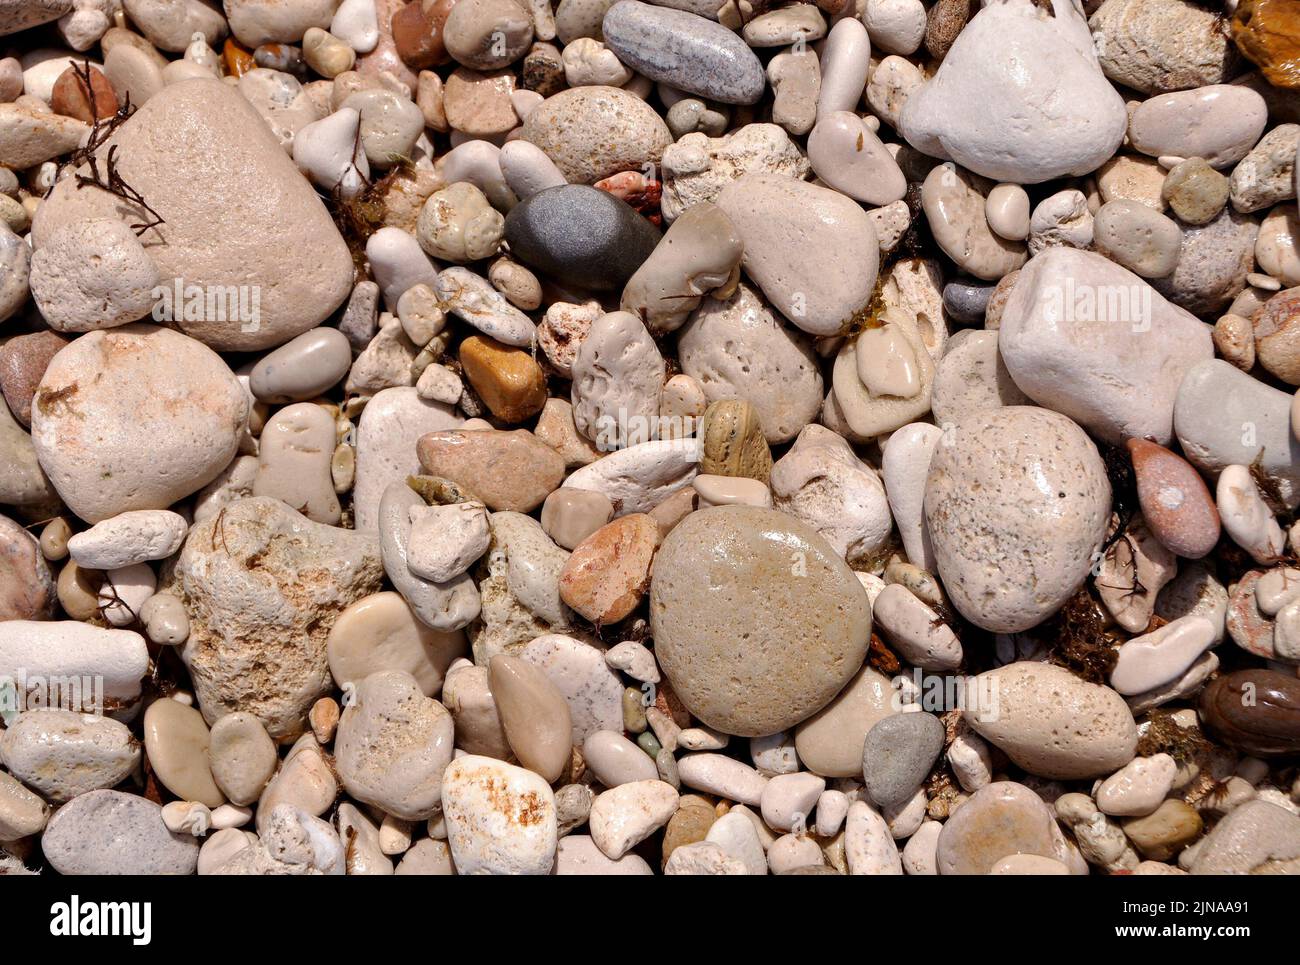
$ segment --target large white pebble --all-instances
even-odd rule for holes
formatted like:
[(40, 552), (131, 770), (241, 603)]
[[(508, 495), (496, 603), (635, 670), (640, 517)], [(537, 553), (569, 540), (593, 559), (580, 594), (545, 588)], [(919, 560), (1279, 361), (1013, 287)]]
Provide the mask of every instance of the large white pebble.
[(165, 559), (176, 552), (185, 538), (188, 528), (185, 518), (177, 513), (165, 510), (137, 510), (124, 513), (97, 523), (88, 530), (74, 535), (68, 540), (68, 550), (73, 560), (83, 569), (109, 570), (147, 561)]
[(459, 874), (508, 874), (545, 875), (551, 872), (557, 845), (557, 821), (554, 795), (544, 779), (533, 772), (494, 759), (467, 754), (453, 761), (442, 775), (442, 799), (444, 819), (455, 866)]

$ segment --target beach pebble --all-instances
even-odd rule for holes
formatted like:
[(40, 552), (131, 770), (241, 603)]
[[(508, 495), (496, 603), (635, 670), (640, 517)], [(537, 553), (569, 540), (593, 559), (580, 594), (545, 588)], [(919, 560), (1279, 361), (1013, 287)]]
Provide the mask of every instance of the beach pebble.
[(374, 805), (395, 816), (411, 820), (427, 819), (438, 811), (444, 770), (451, 761), (454, 725), (451, 716), (440, 703), (424, 696), (413, 677), (398, 671), (381, 671), (366, 678), (356, 687), (354, 700), (342, 712), (335, 741), (335, 760), (342, 784), (355, 799)]
[(1271, 563), (1280, 558), (1285, 546), (1285, 535), (1260, 492), (1249, 467), (1234, 465), (1224, 468), (1219, 477), (1216, 493), (1216, 502), (1220, 518), (1227, 535), (1259, 563)]
[[(793, 725), (824, 707), (850, 677), (843, 669), (854, 666), (865, 651), (864, 629), (869, 622), (866, 598), (856, 580), (826, 542), (807, 525), (772, 510), (734, 506), (695, 512), (673, 530), (660, 551), (651, 590), (651, 615), (660, 665), (684, 703), (705, 723), (722, 731), (747, 736), (766, 735)], [(733, 596), (726, 610), (726, 631), (718, 620), (724, 615), (715, 604), (700, 609), (693, 601), (700, 589), (710, 587), (736, 566), (745, 566), (755, 577), (744, 585), (723, 582)], [(810, 641), (794, 666), (770, 640), (792, 636)], [(803, 602), (797, 607), (773, 609), (770, 601), (795, 591)], [(696, 541), (703, 530), (729, 533), (729, 540), (711, 545)], [(782, 614), (780, 620), (753, 621), (759, 611)], [(761, 608), (743, 595), (754, 592), (767, 601)], [(825, 604), (808, 604), (824, 593)]]
[(1109, 678), (1112, 687), (1122, 695), (1130, 696), (1148, 691), (1177, 679), (1215, 642), (1216, 626), (1206, 617), (1189, 615), (1171, 622), (1152, 632), (1131, 639), (1120, 647), (1115, 665)]
[(691, 753), (678, 759), (680, 779), (685, 786), (711, 794), (715, 794), (737, 803), (760, 806), (761, 798), (769, 779), (742, 762), (716, 753)]
[(887, 809), (903, 804), (917, 789), (928, 774), (943, 747), (944, 729), (938, 718), (926, 713), (893, 714), (878, 721), (866, 735), (863, 753), (863, 767), (865, 788), (877, 805)]
[(1162, 189), (1162, 196), (1181, 221), (1194, 225), (1203, 225), (1214, 219), (1224, 208), (1228, 200), (1230, 189), (1228, 179), (1200, 157), (1191, 157), (1171, 169)]
[(408, 540), (407, 565), (417, 576), (435, 582), (446, 582), (461, 575), (488, 549), (489, 531), (486, 509), (481, 503), (464, 502), (445, 506), (415, 507), (412, 511), (412, 529)]
[[(965, 26), (932, 80), (908, 99), (898, 128), (911, 145), (927, 154), (951, 160), (987, 177), (1018, 184), (1036, 183), (1067, 175), (1082, 175), (1095, 169), (1115, 152), (1123, 138), (1127, 116), (1122, 99), (1104, 77), (1091, 46), (1078, 40), (1088, 32), (1079, 7), (1061, 6), (1054, 18), (1039, 18), (1031, 3), (1016, 2), (985, 7)], [(1060, 102), (1062, 110), (1048, 110), (1037, 105)], [(973, 99), (981, 105), (978, 114), (969, 110)]]
[(259, 470), (253, 485), (253, 495), (280, 499), (314, 522), (336, 525), (341, 517), (341, 509), (332, 480), (331, 469), (336, 433), (334, 420), (323, 407), (310, 403), (297, 403), (278, 410), (265, 425), (259, 439)]
[[(1192, 315), (1169, 303), (1139, 278), (1096, 254), (1062, 247), (1045, 250), (1024, 267), (1007, 304), (999, 334), (999, 348), (1006, 367), (1019, 388), (1040, 404), (1057, 410), (1113, 444), (1129, 436), (1146, 437), (1164, 445), (1171, 439), (1174, 401), (1185, 372), (1214, 355), (1208, 329)], [(1103, 307), (1096, 299), (1108, 299)]]
[(565, 90), (551, 96), (529, 114), (522, 127), (521, 137), (541, 149), (571, 184), (589, 184), (624, 170), (636, 170), (646, 163), (657, 164), (672, 141), (668, 128), (653, 108), (637, 97), (619, 88), (603, 86), (589, 86)]
[(641, 780), (623, 784), (597, 795), (591, 806), (590, 827), (592, 840), (608, 858), (615, 860), (621, 858), (634, 846), (665, 825), (678, 808), (679, 793), (669, 785), (659, 780)]
[(602, 649), (594, 645), (562, 634), (544, 634), (533, 639), (518, 651), (518, 655), (541, 669), (568, 701), (573, 728), (573, 744), (580, 747), (590, 734), (600, 730), (620, 731), (622, 724), (622, 698), (624, 686), (616, 672), (605, 663)]
[(129, 709), (140, 698), (142, 682), (148, 671), (149, 657), (144, 638), (132, 630), (102, 628), (70, 619), (53, 621), (0, 620), (0, 674), (38, 676), (46, 678), (80, 679), (85, 676), (102, 678), (102, 692), (95, 683), (97, 694), (83, 693), (81, 705), (66, 709), (93, 712), (96, 695)]
[(963, 169), (948, 163), (936, 166), (924, 179), (921, 195), (923, 209), (937, 244), (959, 267), (980, 279), (994, 281), (1021, 267), (1028, 256), (1023, 243), (1006, 240), (992, 231), (985, 215), (986, 199), (973, 176)]
[(1221, 84), (1152, 97), (1139, 105), (1129, 122), (1129, 139), (1136, 149), (1149, 156), (1201, 157), (1215, 168), (1228, 167), (1245, 157), (1261, 136), (1267, 119), (1267, 108), (1262, 97), (1246, 86)]
[(652, 80), (669, 83), (679, 89), (716, 101), (732, 104), (752, 104), (760, 98), (766, 85), (763, 68), (757, 57), (742, 40), (725, 27), (686, 11), (642, 3), (637, 0), (620, 0), (609, 8), (602, 23), (603, 39), (624, 64)]
[(872, 612), (876, 627), (898, 653), (911, 664), (925, 669), (938, 671), (953, 670), (960, 664), (963, 656), (960, 641), (937, 613), (920, 600), (902, 584), (889, 584), (873, 601)]
[(303, 333), (259, 360), (250, 373), (249, 389), (258, 401), (275, 404), (304, 401), (318, 397), (338, 382), (346, 373), (351, 364), (351, 353), (346, 336), (338, 330), (322, 327)]
[(1105, 203), (1097, 213), (1095, 224), (1095, 237), (1097, 248), (1113, 260), (1142, 277), (1153, 278), (1170, 274), (1176, 266), (1181, 246), (1182, 234), (1177, 223), (1140, 202), (1124, 200), (1116, 200)]
[(1121, 817), (1142, 816), (1152, 813), (1173, 787), (1177, 770), (1177, 762), (1169, 754), (1159, 753), (1148, 757), (1138, 757), (1102, 782), (1096, 792), (1097, 808), (1106, 814)]
[(25, 710), (14, 717), (0, 738), (0, 746), (9, 772), (25, 785), (56, 804), (62, 804), (96, 789), (113, 787), (135, 770), (141, 759), (141, 747), (126, 726), (111, 718), (64, 709), (44, 708)]
[(657, 779), (658, 772), (654, 761), (634, 743), (621, 735), (610, 731), (597, 731), (587, 737), (582, 746), (582, 755), (591, 771), (605, 787), (611, 788), (630, 783)]
[(782, 129), (774, 124), (755, 123), (743, 126), (722, 137), (712, 138), (703, 133), (689, 133), (664, 150), (662, 162), (663, 193), (660, 206), (665, 220), (671, 223), (692, 205), (704, 202), (715, 203), (724, 188), (748, 174), (769, 174), (803, 179), (811, 170), (808, 160), (799, 148)]
[(499, 653), (490, 660), (488, 679), (504, 731), (512, 749), (521, 764), (552, 782), (556, 781), (569, 762), (572, 746), (572, 722), (565, 697), (539, 667), (513, 656)]
[(207, 757), (213, 779), (220, 790), (235, 805), (249, 805), (255, 803), (275, 771), (279, 761), (275, 745), (258, 718), (246, 712), (237, 712), (223, 716), (215, 722), (208, 735)]
[[(997, 332), (965, 330), (956, 333), (945, 345), (943, 354), (936, 364), (930, 398), (931, 408), (936, 424), (940, 426), (954, 422), (966, 413), (1006, 406), (1021, 406), (1031, 403), (1011, 377), (999, 352)], [(892, 434), (891, 438), (905, 431), (906, 426)], [(916, 560), (916, 554), (908, 552)]]
[(1133, 759), (1138, 736), (1132, 715), (1119, 694), (1107, 687), (1088, 683), (1060, 667), (1032, 662), (1016, 662), (976, 677), (975, 687), (996, 685), (1000, 712), (995, 719), (987, 719), (990, 709), (966, 708), (962, 714), (968, 724), (1031, 774), (1052, 779), (1073, 779), (1111, 773)]
[[(863, 211), (838, 193), (790, 179), (766, 175), (750, 175), (723, 189), (716, 201), (731, 220), (744, 244), (743, 267), (773, 305), (802, 330), (817, 335), (837, 334), (866, 304), (875, 282), (877, 248), (874, 229)], [(816, 235), (817, 245), (798, 244), (794, 238)], [(850, 251), (858, 254), (851, 267), (847, 256)], [(785, 212), (784, 218), (774, 218), (777, 210)]]
[(943, 824), (937, 847), (937, 866), (939, 874), (987, 874), (1001, 860), (1010, 855), (1035, 855), (1065, 862), (1067, 851), (1066, 839), (1057, 827), (1052, 810), (1027, 786), (1011, 782), (996, 782), (976, 792)]
[[(1110, 487), (1096, 448), (1076, 425), (1054, 412), (1026, 407), (1008, 407), (965, 416), (935, 447), (926, 484), (925, 518), (941, 577), (959, 611), (972, 622), (996, 632), (1014, 632), (1034, 626), (1069, 598), (1087, 575), (1095, 551), (1103, 539), (1110, 508)], [(1021, 556), (1031, 541), (1035, 575), (1033, 592), (989, 561)], [(1055, 518), (1070, 519), (1068, 530), (1053, 521), (1051, 537), (1033, 536), (1046, 516), (1021, 516), (1038, 503)], [(972, 520), (989, 521), (972, 529)]]
[(48, 620), (53, 616), (56, 593), (54, 579), (43, 555), (41, 544), (18, 523), (0, 515), (0, 615), (0, 620)]
[(843, 111), (822, 115), (808, 137), (808, 157), (814, 172), (827, 185), (856, 200), (875, 205), (884, 205), (901, 199), (906, 191), (906, 181), (896, 162), (877, 137), (855, 113)]
[[(58, 354), (47, 369), (34, 399), (32, 439), (42, 466), (69, 507), (86, 521), (97, 522), (129, 510), (164, 509), (210, 482), (234, 457), (248, 408), (247, 396), (224, 361), (204, 345), (179, 333), (145, 324), (87, 334)], [(113, 426), (113, 445), (103, 445), (93, 425)]]
[(467, 754), (451, 762), (442, 778), (442, 804), (453, 861), (459, 874), (549, 874), (554, 862), (557, 840), (556, 799), (544, 780), (533, 772), (494, 759)]
[(1192, 559), (1204, 557), (1217, 544), (1220, 531), (1219, 516), (1212, 497), (1202, 478), (1190, 464), (1170, 450), (1144, 439), (1130, 438), (1127, 443), (1135, 474), (1138, 494), (1144, 520), (1151, 531), (1164, 546), (1180, 556)]
[(52, 816), (41, 837), (42, 850), (53, 868), (63, 875), (80, 874), (193, 874), (197, 865), (199, 846), (192, 834), (170, 832), (163, 822), (161, 806), (139, 796), (111, 790), (95, 790), (79, 796)]
[(464, 487), (493, 511), (529, 512), (539, 506), (564, 477), (564, 462), (559, 455), (526, 430), (505, 431), (492, 429), (448, 430), (426, 433), (418, 439), (418, 453), (421, 465), (426, 473), (448, 479)]

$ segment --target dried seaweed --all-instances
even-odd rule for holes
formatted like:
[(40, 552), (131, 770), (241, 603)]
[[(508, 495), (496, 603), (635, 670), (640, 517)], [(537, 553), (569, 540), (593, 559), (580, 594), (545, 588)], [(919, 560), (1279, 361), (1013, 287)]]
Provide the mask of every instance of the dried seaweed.
[[(77, 188), (94, 186), (141, 209), (150, 216), (149, 220), (129, 224), (137, 237), (165, 223), (165, 219), (147, 203), (143, 196), (122, 177), (117, 164), (118, 144), (111, 145), (101, 162), (98, 152), (123, 123), (135, 112), (128, 92), (121, 107), (113, 115), (95, 120), (85, 145), (73, 152), (66, 163), (74, 168), (87, 167), (90, 174), (75, 174)], [(89, 63), (84, 61), (79, 67), (74, 61), (72, 67), (93, 103), (93, 91)]]
[(1147, 726), (1137, 745), (1136, 754), (1140, 757), (1149, 757), (1159, 753), (1166, 753), (1181, 765), (1201, 761), (1209, 755), (1212, 746), (1196, 727), (1183, 728), (1177, 723), (1172, 712), (1155, 708), (1146, 715)]
[(1052, 619), (1047, 628), (1047, 657), (1049, 662), (1068, 670), (1085, 681), (1100, 684), (1106, 683), (1117, 659), (1116, 638), (1108, 629), (1097, 604), (1086, 590), (1081, 590), (1070, 599)]
[[(371, 235), (384, 226), (388, 214), (387, 193), (395, 180), (413, 178), (414, 164), (410, 159), (396, 156), (394, 166), (384, 176), (373, 182), (363, 177), (363, 188), (351, 198), (342, 197), (342, 181), (331, 190), (328, 200), (328, 207), (339, 231), (348, 247), (357, 272), (364, 272), (367, 266), (366, 245)], [(355, 157), (360, 145), (360, 127), (358, 129), (353, 156)]]

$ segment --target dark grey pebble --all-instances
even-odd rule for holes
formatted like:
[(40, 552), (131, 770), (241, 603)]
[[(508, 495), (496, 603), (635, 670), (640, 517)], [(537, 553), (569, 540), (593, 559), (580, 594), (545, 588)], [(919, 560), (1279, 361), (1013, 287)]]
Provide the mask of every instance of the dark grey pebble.
[(944, 287), (942, 295), (944, 308), (951, 318), (964, 324), (983, 324), (987, 305), (995, 286), (957, 281), (950, 281)]
[(881, 807), (891, 807), (905, 802), (925, 780), (944, 745), (946, 729), (936, 716), (924, 712), (893, 714), (881, 720), (870, 729), (864, 743), (863, 758), (864, 783), (872, 799)]
[(620, 0), (606, 12), (602, 26), (604, 41), (625, 65), (653, 80), (702, 97), (728, 104), (754, 104), (762, 98), (766, 82), (764, 69), (757, 56), (737, 34), (718, 23), (688, 12), (631, 0)]
[(660, 231), (624, 202), (602, 190), (582, 185), (562, 185), (537, 192), (514, 207), (505, 219), (505, 234), (513, 257), (558, 283), (592, 291), (619, 291), (651, 253), (661, 239)]

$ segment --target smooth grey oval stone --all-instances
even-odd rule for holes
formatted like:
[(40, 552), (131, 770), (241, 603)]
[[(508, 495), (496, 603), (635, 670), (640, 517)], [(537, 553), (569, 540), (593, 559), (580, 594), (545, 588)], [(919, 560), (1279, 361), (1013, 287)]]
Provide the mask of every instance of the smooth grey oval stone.
[(558, 283), (594, 291), (620, 290), (653, 251), (662, 236), (659, 231), (629, 205), (603, 190), (583, 185), (562, 185), (540, 191), (519, 203), (506, 217), (505, 232), (513, 257)]
[(873, 800), (882, 807), (890, 807), (901, 803), (914, 793), (925, 779), (944, 745), (945, 728), (936, 716), (925, 712), (890, 715), (877, 722), (866, 735), (863, 751), (863, 780)]
[(63, 875), (121, 875), (194, 874), (197, 865), (199, 846), (195, 836), (170, 832), (163, 821), (161, 807), (141, 796), (110, 790), (95, 790), (77, 797), (57, 811), (51, 818), (42, 837), (42, 849), (53, 868)]
[(606, 14), (603, 23), (604, 41), (623, 63), (649, 78), (715, 101), (732, 104), (754, 104), (761, 98), (765, 87), (765, 72), (758, 58), (739, 36), (720, 24), (694, 14), (632, 0), (620, 0)]
[(352, 363), (351, 347), (346, 335), (337, 328), (318, 327), (301, 334), (260, 359), (251, 371), (249, 386), (254, 397), (263, 402), (277, 404), (305, 401), (321, 395), (346, 375)]
[(983, 323), (987, 306), (995, 286), (991, 285), (982, 285), (960, 281), (950, 281), (944, 287), (942, 295), (944, 309), (957, 321), (967, 324)]

